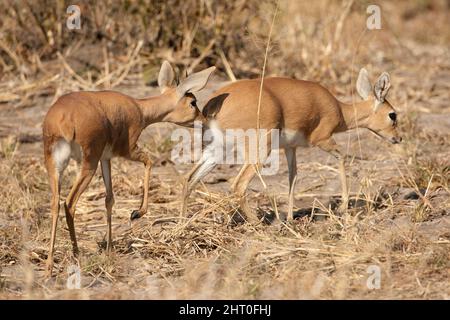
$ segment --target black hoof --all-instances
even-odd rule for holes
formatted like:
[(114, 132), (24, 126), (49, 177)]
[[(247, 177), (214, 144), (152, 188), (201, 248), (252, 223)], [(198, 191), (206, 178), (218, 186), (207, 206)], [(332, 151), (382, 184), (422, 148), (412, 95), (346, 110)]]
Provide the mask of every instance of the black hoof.
[(141, 215), (140, 214), (138, 210), (134, 210), (131, 214), (131, 215), (130, 219), (133, 220), (140, 218)]

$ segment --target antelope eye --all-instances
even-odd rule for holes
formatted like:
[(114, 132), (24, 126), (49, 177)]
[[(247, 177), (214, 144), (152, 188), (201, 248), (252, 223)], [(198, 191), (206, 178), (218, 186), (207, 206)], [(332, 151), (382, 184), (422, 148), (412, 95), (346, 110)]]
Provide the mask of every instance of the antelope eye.
[(192, 100), (190, 103), (190, 105), (192, 108), (196, 108), (197, 107), (196, 100)]
[(397, 114), (395, 112), (391, 112), (390, 114), (389, 112), (389, 117), (392, 121), (396, 122), (397, 118)]

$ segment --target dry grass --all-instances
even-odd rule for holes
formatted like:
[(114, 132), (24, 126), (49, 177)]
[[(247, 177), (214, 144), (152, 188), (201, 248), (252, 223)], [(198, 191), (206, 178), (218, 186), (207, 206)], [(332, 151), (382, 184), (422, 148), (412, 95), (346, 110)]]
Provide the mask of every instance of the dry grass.
[[(108, 257), (103, 252), (106, 229), (104, 214), (104, 188), (100, 176), (96, 176), (77, 206), (76, 226), (81, 252), (80, 261), (73, 261), (68, 232), (62, 214), (60, 218), (55, 256), (56, 277), (47, 281), (43, 275), (50, 233), (49, 190), (41, 153), (40, 124), (47, 108), (56, 97), (69, 90), (115, 88), (139, 97), (154, 92), (143, 84), (153, 82), (160, 59), (167, 58), (181, 71), (216, 64), (223, 73), (241, 78), (260, 75), (274, 3), (254, 1), (184, 1), (185, 6), (178, 6), (178, 0), (126, 6), (127, 1), (101, 3), (96, 10), (86, 10), (86, 27), (72, 34), (63, 30), (65, 1), (58, 1), (56, 6), (12, 1), (0, 20), (0, 216), (0, 298), (104, 298), (131, 299), (135, 298), (300, 299), (371, 299), (448, 299), (450, 270), (449, 109), (448, 105), (449, 57), (448, 6), (446, 1), (382, 2), (383, 30), (364, 33), (366, 1), (281, 1), (265, 72), (320, 81), (344, 100), (351, 100), (356, 70), (365, 65), (374, 75), (385, 70), (390, 72), (394, 83), (390, 99), (399, 108), (401, 128), (405, 143), (397, 148), (387, 146), (362, 132), (358, 138), (353, 134), (338, 137), (338, 141), (351, 153), (365, 159), (353, 161), (349, 174), (353, 205), (345, 215), (335, 214), (333, 195), (339, 193), (334, 161), (318, 150), (306, 150), (299, 159), (300, 172), (295, 207), (298, 217), (292, 224), (272, 223), (254, 227), (236, 222), (236, 203), (220, 180), (233, 178), (236, 169), (223, 166), (190, 197), (188, 219), (178, 218), (180, 187), (179, 172), (189, 169), (188, 165), (176, 167), (170, 162), (170, 127), (162, 125), (147, 130), (141, 140), (157, 163), (151, 181), (149, 213), (131, 225), (128, 214), (140, 204), (143, 167), (120, 159), (113, 161), (113, 182), (116, 198), (113, 219), (114, 253)], [(275, 199), (282, 214), (287, 210), (287, 181), (284, 162), (279, 176), (267, 178), (270, 199)], [(249, 196), (253, 207), (270, 208), (270, 201), (256, 178)], [(82, 290), (66, 289), (69, 266), (76, 264), (82, 268)], [(381, 270), (381, 289), (371, 291), (366, 287), (367, 267), (377, 265)], [(66, 195), (77, 170), (71, 163), (64, 178), (62, 194)], [(89, 8), (91, 1), (84, 1), (83, 8)]]
[[(108, 258), (102, 250), (105, 227), (102, 209), (104, 192), (100, 178), (96, 179), (78, 207), (77, 229), (81, 245), (82, 290), (66, 290), (67, 269), (72, 263), (68, 234), (62, 218), (59, 226), (56, 259), (57, 276), (52, 282), (44, 281), (43, 274), (50, 225), (48, 217), (48, 194), (43, 165), (34, 158), (23, 160), (12, 157), (1, 161), (2, 172), (10, 172), (9, 176), (2, 176), (2, 184), (9, 186), (0, 195), (2, 207), (0, 260), (2, 264), (1, 297), (52, 298), (210, 298), (262, 299), (349, 298), (448, 298), (449, 255), (450, 235), (444, 229), (426, 230), (426, 225), (411, 223), (420, 202), (406, 201), (392, 193), (375, 206), (364, 205), (350, 211), (348, 215), (339, 216), (330, 210), (323, 210), (326, 220), (303, 217), (289, 225), (279, 224), (255, 227), (233, 224), (230, 218), (234, 212), (233, 199), (228, 199), (221, 193), (209, 192), (197, 195), (190, 208), (194, 213), (188, 220), (178, 220), (176, 186), (154, 179), (151, 195), (151, 212), (131, 227), (127, 221), (130, 209), (138, 205), (139, 193), (121, 180), (126, 179), (140, 183), (138, 175), (130, 177), (118, 174), (113, 178), (118, 200), (114, 217), (114, 254)], [(365, 284), (368, 275), (365, 270), (371, 265), (379, 265), (382, 271), (382, 289), (369, 291)], [(432, 201), (440, 210), (449, 204), (448, 193), (444, 203)], [(120, 172), (120, 166), (128, 165), (116, 162), (114, 170)], [(438, 192), (432, 187), (429, 194)]]

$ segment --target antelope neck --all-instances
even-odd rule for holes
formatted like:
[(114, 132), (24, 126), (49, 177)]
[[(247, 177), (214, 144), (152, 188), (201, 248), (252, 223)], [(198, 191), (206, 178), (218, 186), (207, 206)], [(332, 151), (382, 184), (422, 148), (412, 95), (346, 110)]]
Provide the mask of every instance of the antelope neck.
[(373, 112), (374, 102), (373, 98), (368, 100), (365, 100), (360, 102), (356, 102), (352, 104), (344, 103), (339, 101), (339, 105), (341, 109), (343, 117), (344, 123), (341, 124), (339, 131), (344, 131), (356, 128), (357, 127), (367, 127), (367, 120)]

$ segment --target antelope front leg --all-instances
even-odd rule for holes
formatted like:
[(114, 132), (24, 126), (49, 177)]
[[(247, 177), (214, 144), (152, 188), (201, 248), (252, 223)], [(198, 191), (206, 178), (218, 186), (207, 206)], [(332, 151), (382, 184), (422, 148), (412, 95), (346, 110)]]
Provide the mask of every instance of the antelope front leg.
[(112, 210), (114, 203), (114, 197), (111, 178), (111, 160), (102, 160), (101, 165), (102, 175), (106, 191), (105, 205), (106, 209), (107, 227), (107, 241), (106, 252), (110, 254), (112, 247)]
[(342, 212), (346, 211), (348, 208), (349, 195), (345, 166), (345, 156), (341, 154), (336, 143), (335, 143), (334, 139), (330, 138), (329, 139), (321, 141), (315, 144), (323, 150), (328, 152), (337, 158), (339, 162), (339, 176), (341, 184), (342, 190), (342, 202), (339, 208), (339, 211)]
[(139, 210), (134, 210), (131, 214), (130, 220), (138, 219), (143, 216), (147, 212), (148, 208), (148, 200), (149, 182), (152, 164), (149, 156), (138, 147), (135, 147), (128, 157), (130, 160), (140, 162), (144, 164), (145, 166), (144, 184), (143, 189), (143, 196), (140, 208)]

